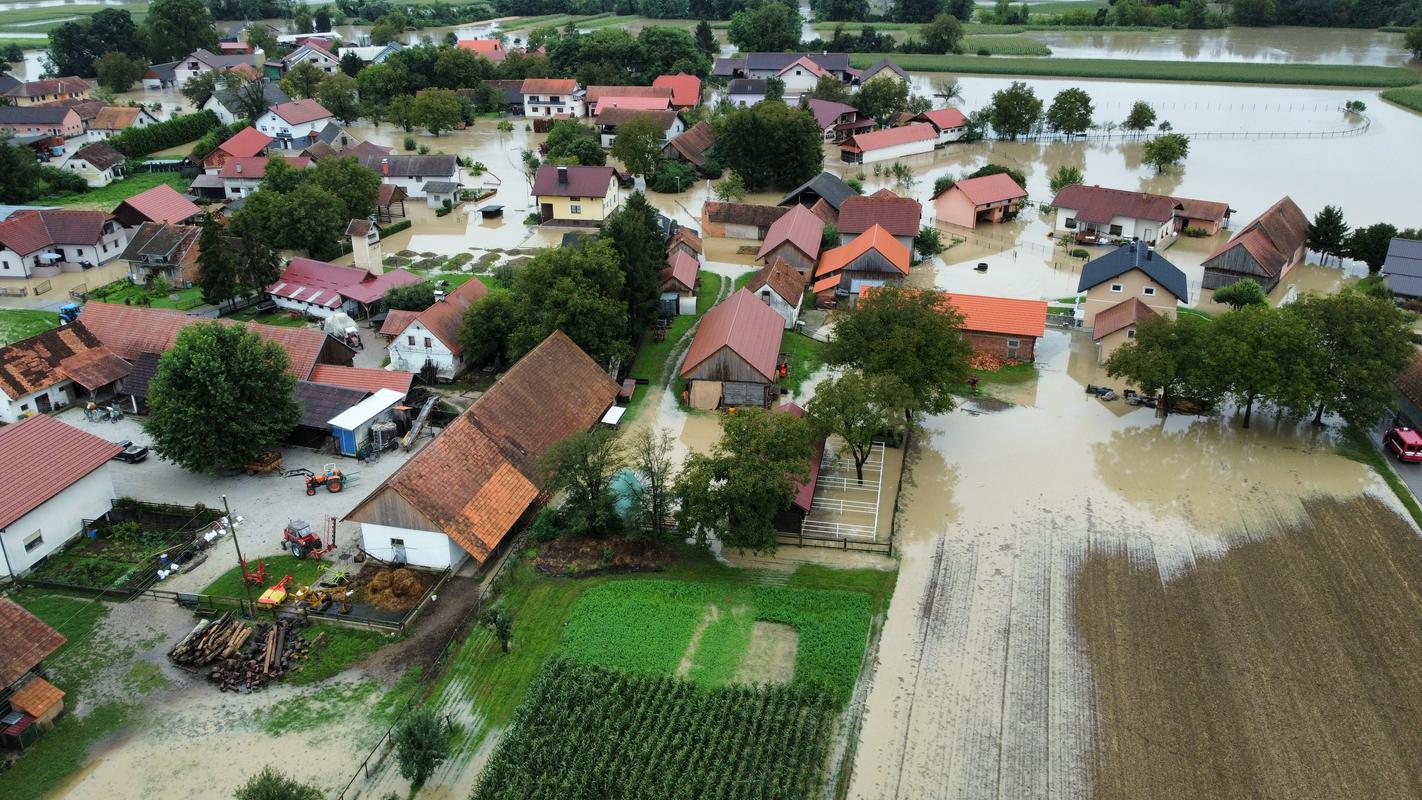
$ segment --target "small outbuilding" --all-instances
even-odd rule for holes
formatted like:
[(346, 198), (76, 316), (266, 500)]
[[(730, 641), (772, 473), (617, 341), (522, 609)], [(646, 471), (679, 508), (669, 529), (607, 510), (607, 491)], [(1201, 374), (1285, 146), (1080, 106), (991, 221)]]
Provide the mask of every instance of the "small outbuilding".
[(1048, 305), (1045, 301), (943, 292), (943, 300), (963, 317), (960, 329), (964, 337), (976, 352), (1016, 361), (1031, 362), (1035, 356), (1035, 342), (1044, 335)]
[(807, 284), (807, 277), (784, 260), (778, 258), (757, 273), (749, 282), (745, 288), (757, 296), (784, 319), (784, 329), (792, 329), (796, 324)]
[(1304, 261), (1307, 252), (1308, 218), (1292, 199), (1285, 196), (1245, 226), (1226, 243), (1204, 260), (1203, 289), (1219, 289), (1246, 278), (1256, 280), (1266, 292), (1271, 291), (1294, 266)]
[(660, 286), (661, 314), (665, 317), (695, 314), (697, 305), (696, 286), (700, 265), (697, 258), (677, 248), (666, 259), (667, 267), (660, 272)]
[(841, 162), (848, 164), (860, 164), (899, 159), (915, 155), (930, 153), (934, 150), (939, 134), (932, 125), (921, 123), (912, 123), (902, 127), (885, 129), (853, 135), (840, 146)]
[(816, 269), (813, 292), (819, 302), (833, 301), (851, 308), (864, 288), (901, 284), (910, 271), (911, 259), (909, 250), (880, 225), (874, 225), (849, 243), (824, 252)]
[(710, 410), (722, 406), (767, 406), (779, 393), (776, 385), (779, 351), (784, 328), (781, 316), (750, 292), (743, 288), (707, 312), (700, 322), (685, 359), (680, 376), (687, 381), (690, 403), (694, 409)]
[(342, 455), (354, 457), (364, 448), (371, 437), (371, 428), (375, 423), (393, 421), (394, 408), (403, 402), (405, 396), (396, 390), (380, 389), (369, 397), (327, 421), (338, 452)]
[(938, 222), (974, 229), (979, 223), (997, 224), (1016, 215), (1028, 193), (1005, 172), (958, 181), (933, 199)]
[(0, 598), (0, 649), (0, 749), (20, 750), (37, 740), (42, 729), (46, 728), (62, 713), (64, 693), (48, 681), (44, 661), (66, 643), (66, 638), (52, 627), (9, 598)]
[(1098, 313), (1095, 318), (1092, 333), (1096, 349), (1098, 363), (1104, 364), (1115, 350), (1134, 339), (1138, 323), (1159, 315), (1137, 297), (1130, 297)]

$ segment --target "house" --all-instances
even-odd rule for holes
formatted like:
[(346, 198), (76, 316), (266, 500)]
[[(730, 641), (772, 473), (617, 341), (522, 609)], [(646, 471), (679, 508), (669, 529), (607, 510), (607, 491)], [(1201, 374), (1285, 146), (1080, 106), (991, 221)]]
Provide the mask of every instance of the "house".
[(801, 56), (780, 69), (775, 75), (784, 83), (784, 97), (787, 103), (797, 103), (802, 96), (808, 94), (814, 90), (819, 79), (833, 74), (816, 64), (809, 56)]
[(1035, 357), (1035, 343), (1044, 335), (1048, 305), (1045, 301), (942, 292), (943, 300), (964, 318), (959, 328), (963, 336), (976, 353), (983, 353), (1014, 361), (1031, 362)]
[(54, 136), (69, 139), (82, 135), (84, 131), (82, 122), (79, 115), (73, 108), (65, 106), (14, 106), (0, 105), (0, 131), (6, 131), (17, 137), (36, 136)]
[(851, 308), (862, 289), (884, 285), (899, 285), (910, 272), (911, 251), (883, 226), (875, 224), (848, 243), (823, 253), (815, 271), (812, 291), (818, 301), (827, 302), (832, 299)]
[(1183, 232), (1197, 231), (1196, 235), (1211, 236), (1228, 226), (1229, 220), (1233, 212), (1228, 203), (1175, 197), (1177, 204), (1176, 215)]
[[(402, 269), (382, 273), (300, 257), (291, 260), (279, 278), (263, 290), (278, 307), (312, 317), (323, 319), (339, 312), (355, 317), (359, 316), (391, 289), (421, 282), (422, 277)], [(378, 264), (371, 265), (378, 271), (383, 268)]]
[(587, 86), (584, 93), (585, 106), (588, 114), (599, 114), (603, 109), (616, 107), (649, 110), (665, 110), (671, 108), (673, 90), (668, 87), (601, 85)]
[(316, 141), (315, 134), (335, 119), (316, 99), (304, 99), (274, 105), (256, 120), (255, 127), (275, 139), (276, 146), (285, 149), (300, 149)]
[(618, 127), (637, 119), (650, 119), (663, 131), (662, 140), (665, 144), (686, 130), (684, 124), (677, 112), (670, 110), (652, 111), (618, 108), (611, 108), (601, 112), (595, 119), (595, 123), (600, 129), (600, 140), (604, 148), (611, 148), (614, 144)]
[(781, 316), (751, 292), (742, 288), (708, 311), (701, 319), (682, 366), (680, 377), (686, 381), (691, 407), (702, 410), (710, 410), (722, 406), (767, 406), (780, 393), (776, 384), (779, 362), (779, 351), (784, 328)]
[(252, 127), (245, 127), (223, 142), (204, 159), (204, 167), (210, 173), (217, 174), (229, 158), (251, 158), (263, 155), (274, 142), (274, 138)]
[[(177, 310), (92, 302), (86, 304), (81, 313), (81, 320), (103, 345), (119, 357), (132, 364), (140, 363), (149, 354), (160, 354), (170, 349), (181, 331), (189, 325), (213, 322), (210, 318), (192, 316)], [(307, 380), (318, 363), (351, 366), (355, 352), (341, 341), (318, 330), (221, 319), (220, 324), (239, 325), (268, 342), (275, 342), (286, 351), (288, 358), (287, 373), (299, 380)]]
[(455, 206), (461, 203), (462, 191), (460, 184), (454, 182), (431, 180), (422, 185), (420, 191), (425, 197), (429, 208), (436, 209)]
[(968, 124), (965, 115), (956, 108), (946, 108), (923, 112), (911, 118), (911, 122), (931, 125), (937, 133), (935, 147), (941, 147), (951, 142), (959, 141), (966, 135)]
[(1381, 268), (1381, 274), (1385, 283), (1399, 299), (1410, 299), (1422, 297), (1422, 241), (1400, 238), (1393, 238), (1389, 245), (1386, 258)]
[(707, 122), (703, 120), (671, 139), (663, 149), (662, 158), (681, 160), (700, 170), (705, 166), (709, 150), (715, 143), (715, 129)]
[(1308, 219), (1292, 199), (1286, 196), (1238, 231), (1230, 240), (1204, 260), (1203, 288), (1218, 289), (1245, 278), (1255, 279), (1266, 292), (1271, 291), (1292, 267), (1304, 261), (1307, 249)]
[(702, 231), (706, 237), (717, 237), (762, 240), (767, 236), (771, 225), (787, 213), (788, 209), (782, 207), (751, 204), (708, 201), (703, 204), (700, 220)]
[(120, 202), (113, 212), (114, 219), (126, 228), (133, 228), (146, 223), (182, 223), (195, 222), (203, 210), (182, 194), (167, 184), (161, 184)]
[(1138, 324), (1158, 314), (1137, 297), (1129, 297), (1098, 312), (1095, 317), (1092, 334), (1096, 349), (1098, 364), (1104, 364), (1115, 350), (1134, 339)]
[(654, 88), (666, 88), (672, 91), (671, 103), (672, 107), (678, 110), (688, 110), (701, 104), (701, 81), (699, 77), (682, 72), (674, 75), (661, 75), (655, 78), (652, 84)]
[(713, 67), (713, 74), (719, 78), (766, 78), (776, 76), (787, 66), (805, 57), (819, 68), (847, 82), (851, 80), (851, 70), (848, 53), (753, 52), (737, 58), (716, 58)]
[(696, 313), (697, 300), (696, 296), (697, 278), (700, 267), (700, 259), (680, 249), (676, 249), (668, 254), (666, 261), (667, 265), (660, 273), (659, 286), (662, 317), (670, 317)]
[(222, 53), (227, 54), (251, 54), (255, 53), (255, 48), (253, 44), (235, 39), (224, 39), (219, 42), (219, 48)]
[(937, 144), (938, 134), (933, 126), (925, 123), (912, 123), (905, 126), (855, 134), (841, 144), (841, 162), (848, 164), (861, 164), (887, 160), (895, 160), (919, 154), (931, 153)]
[(745, 288), (782, 317), (785, 329), (792, 329), (797, 321), (807, 284), (806, 276), (783, 259), (776, 258), (754, 275)]
[(574, 226), (598, 226), (620, 206), (620, 193), (612, 167), (584, 166), (558, 166), (544, 164), (537, 173), (531, 190), (543, 224)]
[(106, 102), (99, 100), (68, 99), (45, 102), (37, 105), (41, 107), (67, 107), (73, 109), (79, 118), (82, 130), (86, 133), (93, 131), (94, 123), (102, 111), (111, 107)]
[(100, 109), (88, 128), (93, 135), (105, 139), (111, 138), (115, 135), (130, 128), (140, 128), (156, 124), (160, 121), (145, 109), (135, 106), (107, 106)]
[(280, 61), (284, 72), (288, 71), (300, 63), (309, 63), (325, 74), (333, 74), (340, 71), (340, 59), (326, 47), (313, 41), (309, 41), (305, 44), (298, 47)]
[(817, 99), (810, 99), (807, 104), (808, 109), (814, 116), (818, 127), (822, 130), (823, 138), (827, 141), (842, 142), (855, 133), (875, 127), (875, 123), (872, 119), (862, 118), (858, 110), (852, 106), (842, 103)]
[(37, 740), (41, 731), (51, 725), (64, 709), (63, 699), (65, 693), (49, 682), (43, 662), (67, 642), (64, 636), (9, 598), (0, 598), (0, 640), (8, 644), (0, 656), (0, 720), (5, 725), (0, 730), (0, 748), (11, 750), (22, 749)]
[[(485, 80), (481, 84), (489, 86), (501, 94), (505, 111), (513, 115), (524, 115), (524, 99), (522, 91), (523, 80)], [(473, 102), (475, 89), (459, 89), (460, 94), (465, 94)]]
[[(0, 423), (12, 423), (30, 416), (42, 415), (113, 388), (113, 384), (128, 373), (128, 365), (106, 347), (80, 322), (49, 330), (0, 348)], [(7, 486), (7, 492), (17, 487)]]
[(23, 279), (31, 277), (53, 277), (62, 272), (79, 272), (88, 267), (109, 262), (120, 255), (127, 243), (127, 237), (123, 227), (108, 214), (97, 211), (56, 209), (20, 212), (0, 223), (0, 287), (6, 279)]
[(200, 108), (213, 112), (224, 125), (229, 125), (247, 116), (243, 103), (243, 93), (254, 93), (260, 90), (265, 108), (289, 102), (290, 98), (275, 81), (264, 80), (257, 84), (248, 84), (236, 89), (218, 88)]
[(92, 188), (104, 187), (123, 176), (123, 169), (126, 159), (120, 152), (105, 142), (96, 142), (84, 146), (74, 153), (64, 164), (64, 168), (83, 176), (88, 186)]
[(338, 53), (342, 57), (351, 52), (366, 65), (384, 63), (391, 55), (405, 48), (400, 42), (390, 42), (384, 45), (354, 46), (353, 47), (341, 46)]
[(910, 83), (910, 74), (890, 59), (882, 59), (860, 73), (858, 79), (861, 85), (865, 84), (874, 79), (884, 79), (893, 80), (906, 84)]
[(461, 185), (462, 177), (457, 156), (449, 154), (405, 155), (370, 153), (359, 157), (360, 163), (380, 176), (382, 183), (399, 186), (408, 198), (427, 198), (426, 185), (431, 182)]
[(256, 55), (250, 54), (217, 55), (203, 48), (199, 48), (187, 57), (176, 62), (173, 68), (174, 86), (180, 88), (190, 80), (205, 72), (218, 72), (235, 71), (253, 78), (260, 76), (256, 68)]
[(847, 243), (876, 226), (883, 228), (901, 244), (912, 253), (914, 241), (920, 229), (923, 206), (914, 199), (897, 195), (886, 189), (881, 189), (867, 196), (856, 195), (846, 198), (841, 204), (837, 226), (841, 236), (841, 243)]
[[(259, 156), (248, 158), (228, 158), (216, 173), (222, 181), (224, 196), (229, 199), (242, 198), (257, 190), (263, 181), (269, 160), (281, 156)], [(297, 169), (309, 169), (313, 163), (309, 157), (294, 157), (285, 160), (288, 164)]]
[(90, 98), (91, 86), (81, 78), (74, 76), (67, 76), (29, 81), (20, 83), (0, 92), (0, 97), (7, 104), (19, 107), (26, 107), (55, 101), (72, 100), (86, 100)]
[(360, 523), (364, 550), (381, 559), (440, 569), (457, 569), (470, 557), (480, 566), (490, 561), (511, 532), (543, 492), (548, 476), (541, 463), (550, 447), (574, 433), (587, 431), (597, 425), (616, 397), (618, 385), (566, 335), (556, 331), (516, 363), (469, 408), (365, 498), (343, 519)]
[(677, 252), (683, 252), (699, 260), (704, 251), (703, 243), (700, 237), (690, 228), (683, 226), (678, 226), (667, 245), (667, 251), (669, 256)]
[(394, 368), (422, 374), (426, 382), (449, 381), (464, 370), (463, 346), (459, 334), (464, 314), (468, 307), (487, 294), (487, 288), (478, 279), (467, 282), (426, 309), (416, 314), (390, 312), (379, 333), (390, 338), (389, 353), (391, 364)]
[(967, 228), (975, 228), (979, 222), (996, 224), (1016, 216), (1027, 196), (1026, 191), (1011, 177), (1003, 172), (979, 177), (960, 180), (933, 198), (937, 221)]
[(181, 61), (174, 61), (158, 64), (148, 65), (141, 78), (142, 87), (146, 90), (161, 90), (173, 88), (177, 85), (176, 70)]
[(1180, 229), (1177, 214), (1180, 205), (1170, 196), (1075, 184), (1064, 187), (1058, 191), (1052, 203), (1056, 211), (1055, 230), (1072, 232), (1078, 241), (1093, 243), (1105, 238), (1117, 239), (1121, 238), (1141, 240), (1163, 248), (1174, 242)]
[(315, 140), (301, 151), (302, 155), (308, 156), (318, 161), (323, 158), (352, 156), (358, 159), (369, 157), (389, 155), (393, 151), (393, 147), (377, 145), (360, 139), (340, 125), (333, 122), (329, 123), (315, 134)]
[(827, 172), (822, 172), (787, 194), (777, 204), (783, 206), (797, 204), (812, 208), (822, 202), (832, 208), (836, 221), (843, 203), (848, 197), (856, 196), (856, 192), (835, 174)]
[(159, 222), (143, 222), (131, 236), (128, 245), (119, 257), (129, 265), (128, 277), (133, 283), (144, 284), (157, 277), (161, 277), (171, 285), (178, 287), (190, 287), (197, 281), (200, 228), (195, 225), (171, 224)]
[(778, 260), (784, 260), (803, 277), (812, 273), (820, 255), (821, 241), (825, 223), (804, 206), (798, 204), (793, 206), (770, 226), (763, 242), (756, 255), (756, 260), (769, 264)]
[(497, 39), (458, 39), (457, 46), (461, 49), (467, 50), (484, 57), (494, 64), (502, 63), (507, 57), (507, 53), (502, 42)]
[(550, 118), (559, 116), (580, 117), (585, 116), (584, 99), (574, 79), (528, 78), (523, 81), (521, 92), (523, 96), (524, 114), (530, 117)]
[(768, 85), (765, 79), (738, 78), (730, 81), (727, 88), (728, 102), (734, 107), (749, 107), (765, 100)]
[(415, 375), (409, 371), (317, 364), (308, 379), (313, 383), (357, 390), (372, 394), (382, 389), (397, 391), (402, 397), (409, 396)]
[(1077, 291), (1086, 293), (1086, 301), (1077, 307), (1078, 326), (1093, 330), (1097, 314), (1129, 297), (1135, 297), (1155, 312), (1173, 318), (1179, 302), (1188, 302), (1188, 289), (1185, 274), (1147, 242), (1137, 241), (1119, 247), (1089, 262), (1083, 267)]

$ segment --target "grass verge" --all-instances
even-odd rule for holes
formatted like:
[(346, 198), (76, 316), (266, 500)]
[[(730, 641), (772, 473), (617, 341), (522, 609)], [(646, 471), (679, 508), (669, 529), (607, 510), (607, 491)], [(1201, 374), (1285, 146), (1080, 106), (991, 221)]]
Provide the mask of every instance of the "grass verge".
[(789, 366), (785, 386), (793, 393), (798, 394), (802, 384), (815, 372), (825, 365), (824, 352), (826, 344), (803, 334), (793, 331), (787, 331), (783, 334), (780, 350), (789, 356)]
[(57, 313), (47, 311), (24, 309), (8, 309), (0, 309), (0, 347), (33, 336), (55, 327), (58, 323)]
[(122, 201), (142, 192), (163, 184), (169, 185), (181, 192), (185, 192), (191, 180), (175, 172), (156, 172), (131, 175), (106, 187), (94, 188), (82, 193), (68, 194), (41, 198), (35, 202), (41, 205), (66, 206), (91, 206), (100, 210), (110, 211)]
[(1383, 99), (1418, 113), (1422, 115), (1422, 86), (1414, 86), (1405, 88), (1396, 88), (1383, 91), (1380, 95)]
[[(249, 568), (253, 571), (257, 570), (259, 562), (265, 564), (267, 577), (266, 586), (272, 586), (284, 576), (291, 575), (293, 580), (288, 583), (288, 590), (292, 592), (304, 585), (314, 584), (331, 565), (327, 562), (310, 558), (300, 559), (284, 554), (248, 560)], [(212, 595), (233, 598), (245, 598), (241, 566), (235, 566), (206, 586), (202, 593)], [(264, 588), (252, 585), (252, 595), (255, 600)], [(299, 485), (299, 481), (288, 481), (289, 487), (294, 489)]]
[(851, 66), (866, 68), (882, 58), (892, 58), (906, 70), (984, 74), (1090, 78), (1121, 80), (1147, 80), (1367, 87), (1398, 87), (1416, 85), (1422, 77), (1407, 68), (1361, 65), (1125, 60), (1105, 59), (1054, 59), (917, 54), (856, 53), (850, 56)]
[[(999, 385), (1003, 386), (1020, 384), (1034, 379), (1038, 376), (1038, 372), (1034, 364), (1028, 363), (1006, 365), (997, 371), (990, 370), (970, 369), (969, 374), (979, 379), (977, 395), (990, 394), (987, 390), (992, 386)], [(964, 380), (957, 384), (953, 390), (955, 394), (966, 396), (975, 394)]]
[(1349, 425), (1338, 443), (1337, 450), (1339, 454), (1349, 459), (1370, 467), (1385, 481), (1417, 524), (1422, 527), (1422, 507), (1411, 490), (1396, 472), (1382, 452), (1375, 446), (1370, 433), (1355, 425)]

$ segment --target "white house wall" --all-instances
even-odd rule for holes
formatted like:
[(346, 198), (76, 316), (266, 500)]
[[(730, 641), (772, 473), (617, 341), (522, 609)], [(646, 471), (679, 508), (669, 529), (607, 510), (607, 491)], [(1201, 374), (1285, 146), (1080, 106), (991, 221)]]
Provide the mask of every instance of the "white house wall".
[[(0, 555), (0, 564), (6, 575), (25, 573), (38, 561), (61, 547), (79, 533), (84, 519), (97, 519), (111, 508), (115, 492), (108, 464), (105, 464), (5, 528), (0, 534), (3, 539), (3, 551)], [(41, 544), (27, 552), (23, 543), (37, 532), (41, 535)]]
[[(436, 365), (438, 379), (451, 380), (463, 367), (462, 359), (455, 356), (444, 344), (419, 322), (415, 320), (390, 343), (389, 352), (392, 365), (395, 369), (419, 373), (428, 358)], [(430, 342), (429, 348), (424, 345), (427, 338)]]
[[(349, 315), (354, 315), (358, 310), (355, 301), (343, 299), (342, 305), (335, 308), (322, 305), (314, 305), (309, 302), (290, 298), (269, 295), (274, 304), (283, 309), (303, 313), (311, 317), (323, 319), (327, 318), (337, 311), (343, 312)], [(329, 295), (323, 294), (317, 297), (318, 303), (325, 299), (329, 299)]]
[(368, 523), (361, 523), (361, 532), (364, 549), (377, 558), (390, 560), (396, 555), (396, 546), (391, 540), (402, 541), (407, 564), (435, 569), (458, 569), (469, 556), (460, 546), (443, 533)]
[(920, 154), (931, 153), (935, 145), (935, 140), (925, 140), (900, 144), (866, 151), (862, 153), (862, 163), (871, 163), (888, 160), (894, 160)]

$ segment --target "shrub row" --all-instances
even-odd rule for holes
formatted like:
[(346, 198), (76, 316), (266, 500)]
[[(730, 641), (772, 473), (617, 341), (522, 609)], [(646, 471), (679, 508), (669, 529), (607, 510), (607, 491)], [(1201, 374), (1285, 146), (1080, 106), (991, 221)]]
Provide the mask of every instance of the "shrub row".
[(204, 110), (140, 128), (130, 128), (114, 136), (108, 142), (127, 157), (133, 158), (201, 139), (205, 134), (220, 126), (220, 121), (213, 112)]

